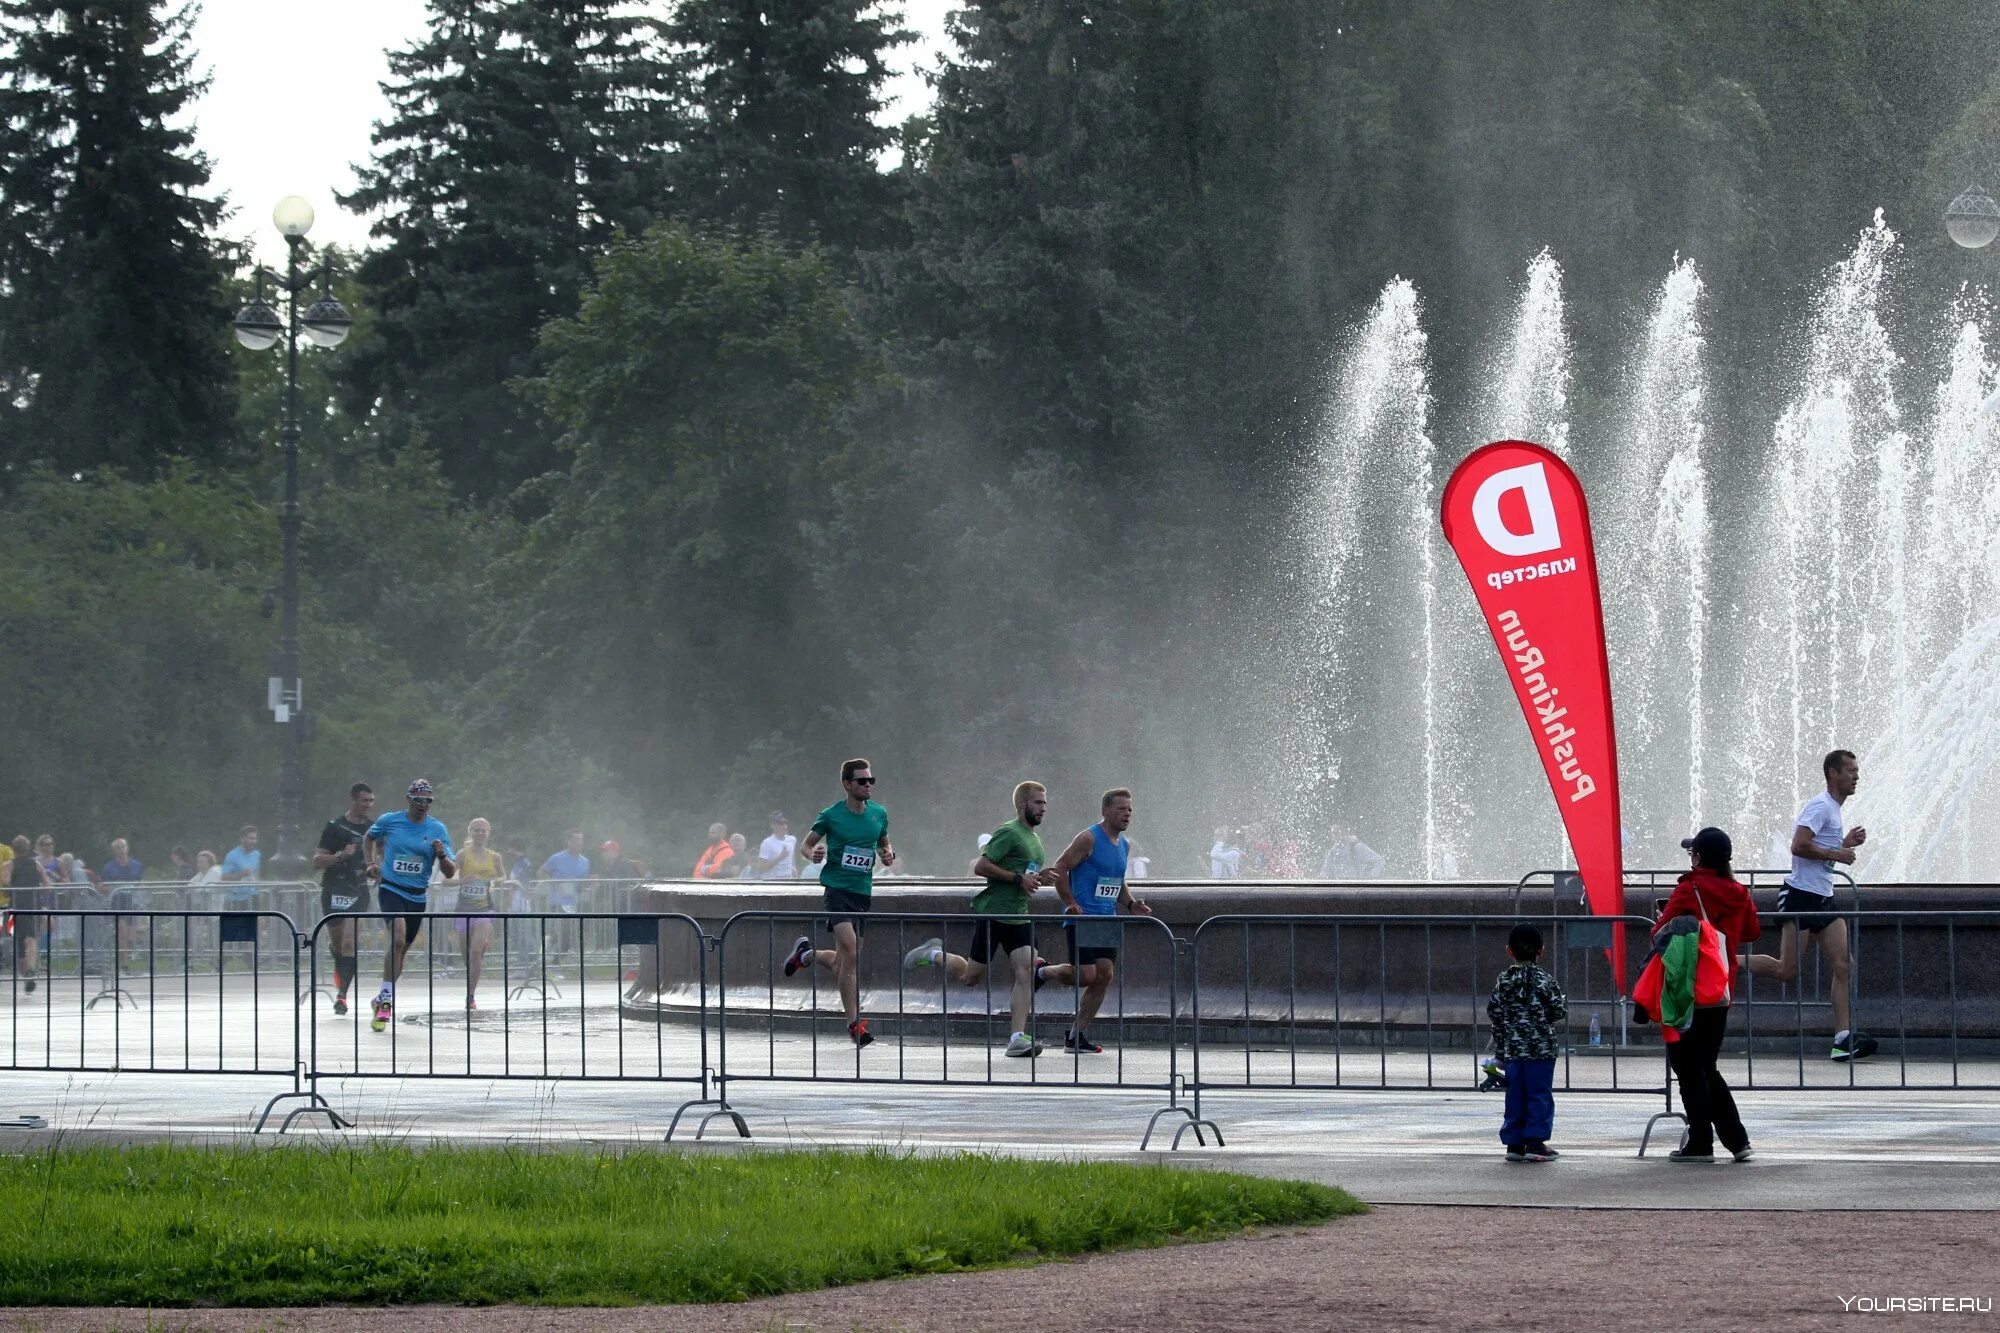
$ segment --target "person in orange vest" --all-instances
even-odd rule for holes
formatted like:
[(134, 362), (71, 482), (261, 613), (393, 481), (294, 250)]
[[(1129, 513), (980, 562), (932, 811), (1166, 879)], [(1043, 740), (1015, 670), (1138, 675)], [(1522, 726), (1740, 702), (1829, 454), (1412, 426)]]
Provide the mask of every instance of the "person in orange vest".
[(736, 852), (728, 840), (728, 830), (724, 824), (718, 822), (711, 825), (708, 832), (709, 844), (699, 858), (693, 870), (693, 877), (697, 879), (714, 879), (724, 876), (724, 866), (734, 858)]

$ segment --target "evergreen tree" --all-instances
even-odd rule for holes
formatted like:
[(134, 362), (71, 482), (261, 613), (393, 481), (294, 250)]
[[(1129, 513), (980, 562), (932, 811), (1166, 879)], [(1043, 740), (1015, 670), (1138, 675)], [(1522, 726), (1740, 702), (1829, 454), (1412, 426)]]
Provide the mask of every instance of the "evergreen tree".
[(187, 39), (195, 9), (154, 0), (5, 0), (0, 9), (0, 368), (4, 399), (0, 458), (10, 470), (43, 460), (68, 473), (107, 465), (135, 472), (157, 471), (173, 456), (219, 459), (236, 441), (227, 357), (229, 311), (221, 296), (223, 268), (213, 236), (224, 206), (206, 193), (210, 169), (184, 122), (186, 107), (205, 85), (192, 72)]
[(513, 385), (538, 369), (535, 338), (544, 322), (573, 313), (592, 261), (619, 230), (640, 227), (661, 201), (663, 149), (670, 137), (669, 69), (654, 48), (652, 25), (613, 0), (431, 0), (432, 32), (411, 48), (391, 55), (391, 118), (375, 130), (376, 153), (346, 205), (382, 214), (373, 231), (382, 243), (365, 261), (360, 274), (377, 317), (375, 341), (352, 361), (349, 407), (379, 409), (385, 440), (394, 445), (418, 430), (428, 437), (455, 483), (474, 496), (502, 495), (555, 462), (555, 431)]
[(953, 14), (952, 31), (963, 54), (940, 75), (930, 133), (915, 169), (911, 244), (885, 262), (883, 296), (919, 376), (949, 387), (953, 409), (979, 434), (1012, 449), (1034, 444), (1088, 449), (1103, 459), (1135, 459), (1143, 440), (1176, 416), (1170, 405), (1184, 386), (1199, 393), (1200, 331), (1190, 317), (1186, 215), (1196, 185), (1173, 104), (1186, 87), (1171, 52), (1184, 28), (1174, 5), (1145, 0), (1009, 0)]
[(877, 165), (896, 135), (878, 122), (887, 51), (912, 39), (896, 14), (881, 12), (875, 0), (683, 0), (668, 29), (695, 113), (674, 160), (677, 212), (750, 231), (766, 225), (794, 244), (816, 240), (839, 255), (883, 246), (897, 213), (896, 180)]

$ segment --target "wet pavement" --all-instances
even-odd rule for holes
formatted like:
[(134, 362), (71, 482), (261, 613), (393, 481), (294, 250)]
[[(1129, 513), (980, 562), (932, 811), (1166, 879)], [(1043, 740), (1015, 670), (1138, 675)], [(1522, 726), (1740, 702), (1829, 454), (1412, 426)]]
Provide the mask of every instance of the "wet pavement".
[[(754, 1137), (744, 1146), (727, 1120), (712, 1121), (695, 1151), (830, 1144), (926, 1151), (979, 1150), (1207, 1165), (1339, 1183), (1373, 1202), (1639, 1207), (2000, 1209), (2000, 1093), (1952, 1089), (1953, 1065), (1892, 1050), (1853, 1068), (1789, 1054), (1759, 1056), (1756, 1083), (1738, 1097), (1759, 1154), (1750, 1164), (1687, 1169), (1664, 1162), (1678, 1123), (1663, 1125), (1646, 1160), (1635, 1156), (1649, 1117), (1664, 1108), (1657, 1048), (1577, 1052), (1566, 1062), (1555, 1136), (1563, 1161), (1524, 1169), (1499, 1159), (1500, 1094), (1475, 1092), (1476, 1058), (1467, 1050), (1204, 1045), (1201, 1112), (1221, 1129), (1226, 1147), (1182, 1134), (1179, 1152), (1164, 1151), (1188, 1116), (1168, 1111), (1143, 1158), (1136, 1152), (1149, 1122), (1195, 1072), (1191, 1052), (1138, 1044), (1101, 1055), (1007, 1060), (992, 1041), (877, 1026), (882, 1039), (857, 1055), (833, 1016), (812, 1026), (763, 1023), (747, 1012), (721, 1028), (621, 1017), (610, 978), (506, 998), (496, 991), (469, 1014), (457, 994), (406, 992), (388, 1032), (369, 1032), (366, 1006), (335, 1019), (324, 996), (295, 1009), (287, 978), (205, 978), (176, 990), (86, 1008), (95, 984), (0, 1002), (1, 1116), (42, 1116), (49, 1129), (0, 1129), (0, 1151), (42, 1150), (52, 1143), (196, 1138), (254, 1143), (297, 1142), (354, 1134), (416, 1142), (436, 1140), (658, 1146), (679, 1105), (702, 1096), (702, 1069), (729, 1068), (728, 1096)], [(355, 1126), (337, 1131), (320, 1115), (301, 1117), (281, 1140), (273, 1130), (300, 1101), (282, 1102), (264, 1134), (250, 1132), (267, 1101), (289, 1089), (294, 1022), (325, 1099)], [(1992, 1062), (1956, 1066), (1960, 1082), (2000, 1083)], [(685, 1116), (674, 1143), (689, 1140), (707, 1106)], [(1739, 1060), (1723, 1067), (1740, 1084), (1748, 1074)], [(1697, 1180), (1663, 1189), (1662, 1172)], [(1294, 1092), (1292, 1082), (1345, 1086)]]

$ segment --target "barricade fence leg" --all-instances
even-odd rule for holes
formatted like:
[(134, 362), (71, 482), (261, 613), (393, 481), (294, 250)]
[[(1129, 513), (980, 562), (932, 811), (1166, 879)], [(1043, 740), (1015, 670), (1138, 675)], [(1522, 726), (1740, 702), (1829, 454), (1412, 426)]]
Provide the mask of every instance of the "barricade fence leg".
[[(697, 1124), (694, 1139), (702, 1141), (710, 1123), (719, 1118), (728, 1117), (742, 1140), (752, 1137), (744, 1117), (728, 1101), (724, 1071), (726, 1064), (721, 1037), (723, 1021), (721, 1014), (721, 994), (726, 986), (727, 966), (724, 938), (698, 933), (695, 943), (698, 968), (701, 1077), (699, 1096), (678, 1105), (664, 1136), (664, 1142), (673, 1142), (675, 1133), (684, 1115), (695, 1107), (710, 1107)], [(716, 1014), (718, 1035), (718, 1065), (714, 1070), (709, 1067), (707, 1035), (711, 1014), (708, 989), (708, 954), (713, 951), (717, 957), (718, 997)], [(657, 984), (664, 985), (663, 975)]]
[[(302, 979), (317, 975), (319, 964), (319, 945), (325, 921), (314, 925), (309, 936), (293, 932), (293, 986), (296, 994), (303, 986), (304, 996), (294, 1004), (293, 1023), (294, 1037), (293, 1090), (273, 1096), (265, 1105), (252, 1131), (261, 1134), (276, 1108), (289, 1101), (302, 1101), (306, 1104), (292, 1109), (280, 1123), (277, 1133), (286, 1133), (299, 1118), (323, 1113), (333, 1129), (351, 1128), (353, 1123), (340, 1115), (318, 1090), (316, 1067), (318, 1007), (310, 1003), (317, 991)], [(299, 1012), (304, 1009), (303, 1023)]]

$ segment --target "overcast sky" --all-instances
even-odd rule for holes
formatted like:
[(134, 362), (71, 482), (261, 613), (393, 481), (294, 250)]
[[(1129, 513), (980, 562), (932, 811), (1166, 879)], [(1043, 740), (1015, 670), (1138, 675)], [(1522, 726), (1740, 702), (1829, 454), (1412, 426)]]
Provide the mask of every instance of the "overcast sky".
[[(195, 105), (197, 140), (212, 162), (215, 186), (237, 211), (226, 226), (230, 235), (251, 237), (266, 260), (282, 258), (282, 244), (269, 221), (271, 206), (284, 195), (303, 194), (317, 211), (311, 241), (359, 245), (366, 243), (368, 221), (341, 211), (333, 195), (354, 188), (352, 165), (368, 158), (372, 125), (388, 111), (378, 85), (387, 75), (386, 50), (409, 46), (424, 30), (423, 0), (206, 0), (194, 30), (198, 69), (206, 69), (213, 80), (208, 94)], [(929, 95), (915, 69), (933, 62), (943, 43), (944, 15), (963, 0), (902, 0), (907, 23), (919, 40), (897, 51), (888, 120), (899, 121), (922, 106)]]

